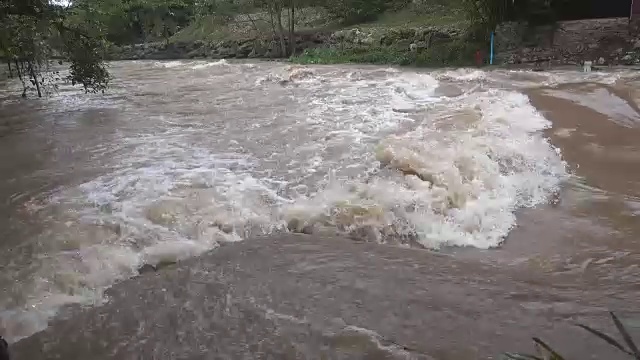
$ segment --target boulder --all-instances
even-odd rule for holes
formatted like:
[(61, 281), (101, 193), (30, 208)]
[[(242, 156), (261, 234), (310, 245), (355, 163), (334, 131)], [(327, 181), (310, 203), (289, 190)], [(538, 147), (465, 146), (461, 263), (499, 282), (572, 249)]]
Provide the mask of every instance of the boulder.
[(402, 51), (402, 50), (407, 51), (411, 49), (412, 42), (410, 40), (402, 39), (404, 40), (399, 40), (394, 43), (393, 46), (396, 49)]

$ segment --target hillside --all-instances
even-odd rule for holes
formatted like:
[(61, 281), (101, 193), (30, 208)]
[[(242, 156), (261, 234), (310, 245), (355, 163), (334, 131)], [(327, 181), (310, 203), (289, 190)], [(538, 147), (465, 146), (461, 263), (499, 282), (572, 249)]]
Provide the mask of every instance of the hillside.
[[(323, 8), (319, 7), (306, 7), (298, 10), (295, 16), (295, 26), (296, 32), (303, 33), (329, 31), (358, 28), (366, 30), (420, 28), (434, 26), (455, 26), (463, 29), (468, 25), (459, 0), (450, 1), (438, 0), (425, 0), (413, 2), (400, 8), (386, 11), (370, 21), (360, 22), (353, 24), (342, 24)], [(253, 12), (246, 14), (237, 14), (230, 18), (224, 18), (212, 15), (197, 19), (188, 26), (180, 31), (171, 38), (171, 42), (216, 41), (235, 39), (244, 39), (268, 36), (274, 32), (267, 12)], [(283, 15), (283, 25), (286, 29), (289, 25), (287, 17)]]
[[(486, 45), (467, 39), (467, 29), (469, 25), (462, 7), (462, 0), (451, 1), (439, 0), (422, 0), (391, 8), (364, 21), (346, 21), (338, 18), (325, 7), (306, 7), (297, 9), (294, 17), (296, 40), (293, 61), (303, 63), (328, 63), (351, 62), (406, 65), (410, 64), (436, 66), (469, 63), (473, 62), (473, 53)], [(197, 18), (166, 41), (114, 48), (112, 54), (115, 59), (242, 58), (281, 58), (291, 56), (289, 32), (280, 39), (277, 22), (272, 20), (273, 14), (264, 11), (247, 12), (228, 15), (210, 15)], [(289, 17), (286, 8), (282, 12), (282, 28), (290, 31)]]
[[(245, 58), (289, 59), (294, 62), (315, 64), (358, 63), (427, 66), (431, 67), (476, 65), (479, 60), (488, 65), (490, 48), (489, 31), (496, 29), (496, 63), (521, 64), (527, 65), (536, 63), (576, 64), (589, 59), (598, 65), (621, 64), (632, 65), (639, 61), (640, 38), (636, 36), (639, 26), (629, 26), (627, 18), (604, 20), (558, 21), (553, 14), (554, 8), (536, 8), (535, 16), (527, 9), (481, 9), (474, 13), (473, 3), (465, 0), (330, 0), (306, 3), (319, 6), (294, 7), (294, 17), (286, 6), (287, 1), (271, 0), (261, 7), (235, 8), (194, 17), (169, 37), (148, 37), (145, 43), (111, 48), (111, 59), (177, 59), (204, 58), (208, 59)], [(509, 17), (519, 19), (519, 22), (505, 22)], [(492, 15), (489, 11), (499, 11)]]

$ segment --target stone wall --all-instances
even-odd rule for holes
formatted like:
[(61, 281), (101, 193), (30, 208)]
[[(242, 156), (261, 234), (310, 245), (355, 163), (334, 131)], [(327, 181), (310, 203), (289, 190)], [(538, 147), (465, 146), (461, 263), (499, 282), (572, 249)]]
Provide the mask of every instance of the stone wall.
[(589, 60), (601, 65), (614, 64), (630, 64), (637, 63), (638, 55), (635, 50), (640, 50), (640, 41), (638, 27), (630, 23), (628, 18), (614, 18), (559, 22), (553, 26), (543, 26), (532, 28), (525, 24), (513, 23), (507, 23), (500, 26), (496, 32), (496, 47), (497, 61), (505, 63), (527, 63), (539, 60), (548, 60), (555, 63), (566, 64), (577, 64), (583, 61)]

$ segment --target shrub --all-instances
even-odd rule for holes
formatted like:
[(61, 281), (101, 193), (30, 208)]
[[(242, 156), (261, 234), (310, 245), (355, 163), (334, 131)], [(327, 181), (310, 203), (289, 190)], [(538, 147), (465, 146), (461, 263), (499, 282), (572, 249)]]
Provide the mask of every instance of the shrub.
[(413, 62), (417, 66), (430, 66), (434, 67), (449, 66), (462, 66), (475, 64), (475, 54), (478, 49), (483, 49), (486, 45), (457, 39), (452, 41), (433, 44), (430, 48), (417, 53)]

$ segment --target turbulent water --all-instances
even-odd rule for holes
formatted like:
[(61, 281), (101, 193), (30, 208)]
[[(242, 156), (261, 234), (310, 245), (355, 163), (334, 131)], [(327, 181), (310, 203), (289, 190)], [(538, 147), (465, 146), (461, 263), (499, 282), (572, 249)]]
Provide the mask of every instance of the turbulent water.
[(112, 64), (114, 85), (106, 95), (82, 95), (67, 86), (48, 100), (22, 100), (15, 97), (16, 83), (4, 84), (0, 114), (6, 123), (0, 145), (2, 164), (0, 190), (7, 201), (0, 208), (4, 228), (0, 245), (0, 333), (15, 341), (45, 327), (49, 319), (65, 304), (96, 304), (102, 302), (104, 290), (117, 281), (134, 276), (140, 266), (191, 257), (224, 244), (279, 232), (340, 233), (356, 240), (432, 249), (467, 247), (486, 249), (500, 247), (517, 223), (518, 214), (524, 209), (557, 202), (564, 185), (575, 177), (560, 148), (547, 137), (551, 122), (530, 102), (529, 89), (550, 88), (545, 94), (611, 112), (629, 126), (637, 126), (638, 114), (625, 102), (601, 102), (561, 89), (563, 83), (586, 82), (608, 86), (635, 75), (628, 73), (586, 75), (573, 72), (532, 73), (523, 71), (444, 70), (432, 72), (361, 66), (307, 67), (275, 63), (175, 62), (125, 62)]

